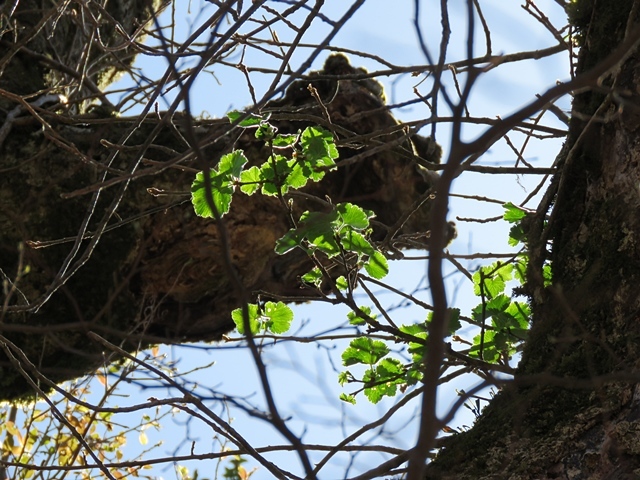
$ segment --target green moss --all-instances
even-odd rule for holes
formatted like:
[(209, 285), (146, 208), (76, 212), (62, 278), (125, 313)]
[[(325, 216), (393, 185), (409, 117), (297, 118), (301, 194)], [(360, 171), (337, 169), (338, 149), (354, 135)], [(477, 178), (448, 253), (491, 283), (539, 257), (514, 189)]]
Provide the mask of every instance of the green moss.
[[(617, 45), (622, 38), (633, 0), (619, 0), (612, 2), (606, 2), (591, 0), (571, 0), (567, 5), (566, 10), (570, 24), (576, 29), (577, 37), (580, 46), (592, 48), (598, 44), (595, 51), (606, 54), (612, 51), (605, 52), (605, 48)], [(596, 43), (588, 40), (592, 38), (597, 39)]]

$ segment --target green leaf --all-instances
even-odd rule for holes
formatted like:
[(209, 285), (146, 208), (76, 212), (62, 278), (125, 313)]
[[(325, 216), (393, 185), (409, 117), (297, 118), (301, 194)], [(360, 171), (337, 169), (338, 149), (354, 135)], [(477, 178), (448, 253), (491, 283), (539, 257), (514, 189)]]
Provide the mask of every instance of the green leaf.
[[(347, 317), (351, 325), (361, 325), (366, 324), (366, 321), (362, 318), (355, 312), (351, 311), (352, 312), (348, 312)], [(371, 308), (366, 306), (360, 307), (360, 309), (364, 314), (374, 319), (378, 316), (372, 313)]]
[(354, 396), (349, 394), (341, 393), (339, 398), (341, 400), (354, 405), (356, 404), (356, 400)]
[(261, 176), (264, 181), (262, 189), (262, 193), (265, 195), (275, 196), (279, 193), (278, 185), (282, 194), (287, 193), (289, 187), (284, 180), (286, 179), (290, 172), (290, 168), (288, 164), (288, 159), (281, 155), (275, 155), (275, 157), (271, 157), (261, 166)]
[(291, 188), (298, 189), (303, 187), (307, 184), (310, 177), (310, 172), (308, 168), (306, 169), (297, 159), (293, 159), (288, 162), (290, 172), (286, 179), (286, 182)]
[[(447, 331), (448, 335), (451, 335), (461, 327), (460, 319), (459, 318), (460, 310), (456, 308), (447, 308), (446, 312), (447, 324)], [(428, 312), (426, 324), (430, 324), (433, 320), (434, 312)]]
[(302, 148), (302, 153), (303, 161), (308, 163), (310, 170), (309, 177), (314, 181), (318, 181), (322, 179), (327, 171), (335, 169), (336, 165), (334, 159), (338, 158), (338, 152), (332, 134), (328, 131), (320, 127), (307, 127), (302, 133), (300, 140)]
[[(211, 170), (210, 175), (210, 187), (214, 206), (220, 216), (228, 213), (234, 189), (232, 184), (222, 175), (218, 175), (215, 170)], [(206, 189), (204, 176), (204, 172), (198, 172), (194, 181), (191, 187), (191, 201), (195, 212), (198, 216), (206, 218), (216, 218), (206, 197)]]
[[(265, 115), (250, 114), (243, 120), (239, 124), (240, 127), (246, 128), (258, 126), (262, 122), (266, 121), (270, 118), (271, 114), (269, 113), (263, 114)], [(227, 113), (227, 117), (228, 117), (231, 123), (234, 123), (242, 117), (248, 114), (244, 112), (235, 110)]]
[(253, 195), (261, 186), (263, 180), (261, 170), (256, 166), (254, 166), (249, 169), (241, 173), (240, 178), (241, 185), (240, 190), (244, 193), (248, 195)]
[(276, 303), (272, 302), (266, 302), (263, 315), (269, 319), (266, 322), (266, 327), (272, 332), (276, 334), (283, 334), (289, 330), (294, 316), (293, 312), (289, 306), (280, 301)]
[(385, 394), (389, 393), (389, 396), (395, 396), (396, 390), (396, 386), (394, 385), (391, 386), (392, 392), (388, 392), (389, 388), (388, 388), (383, 385), (380, 385), (375, 387), (365, 388), (364, 391), (365, 395), (372, 404), (376, 404), (382, 399)]
[(248, 160), (244, 154), (243, 150), (235, 150), (232, 152), (222, 156), (219, 162), (217, 171), (219, 172), (218, 175), (225, 176), (227, 181), (234, 179), (239, 179), (241, 173), (244, 166), (248, 161)]
[(516, 246), (521, 243), (527, 243), (527, 236), (522, 227), (521, 224), (516, 224), (511, 227), (509, 234), (508, 244), (511, 246)]
[[(420, 338), (426, 338), (427, 328), (427, 324), (423, 322), (424, 323), (419, 323), (407, 325), (401, 325), (399, 329), (401, 332)], [(430, 313), (431, 318), (432, 317), (433, 313)]]
[[(234, 189), (233, 183), (240, 177), (243, 167), (248, 161), (242, 150), (236, 150), (221, 157), (217, 170), (214, 169), (210, 170), (210, 188), (213, 199), (213, 203), (220, 216), (228, 213)], [(215, 216), (206, 198), (206, 189), (204, 173), (199, 171), (191, 187), (191, 199), (195, 213), (199, 216), (207, 218), (214, 218)]]
[(401, 362), (394, 358), (383, 358), (377, 367), (377, 372), (381, 380), (387, 379), (391, 380), (393, 378), (398, 377), (404, 374), (404, 368)]
[(277, 132), (277, 128), (267, 122), (261, 122), (258, 127), (255, 133), (255, 138), (259, 140), (268, 141), (274, 138)]
[(346, 385), (345, 384), (350, 382), (352, 377), (349, 371), (343, 371), (345, 372), (340, 372), (338, 376), (338, 383), (342, 386)]
[(506, 282), (512, 279), (513, 264), (504, 264), (498, 261), (489, 266), (481, 267), (478, 271), (473, 274), (474, 290), (474, 294), (480, 296), (482, 292), (487, 298), (492, 298), (504, 291), (506, 286)]
[(297, 229), (292, 229), (281, 238), (276, 241), (275, 251), (279, 254), (284, 254), (299, 245), (306, 239), (311, 247), (322, 251), (330, 257), (336, 256), (341, 252), (335, 237), (336, 221), (338, 217), (336, 211), (328, 213), (316, 212), (304, 212), (300, 219)]
[(298, 246), (301, 246), (302, 241), (304, 240), (304, 236), (296, 229), (290, 229), (284, 236), (277, 240), (274, 250), (278, 255), (284, 255)]
[(385, 277), (389, 272), (389, 268), (387, 260), (381, 252), (375, 251), (370, 257), (368, 261), (365, 263), (364, 267), (368, 274), (372, 277), (379, 280)]
[(336, 279), (335, 283), (338, 290), (343, 291), (347, 291), (349, 288), (349, 284), (347, 280), (344, 276), (340, 276)]
[(546, 287), (551, 285), (552, 283), (552, 271), (551, 264), (546, 263), (548, 264), (543, 265), (543, 270), (544, 286)]
[[(261, 323), (259, 320), (260, 316), (259, 311), (259, 306), (255, 304), (248, 304), (248, 312), (250, 328), (252, 334), (256, 334), (260, 331)], [(232, 311), (231, 315), (237, 329), (240, 334), (245, 334), (243, 314), (242, 315), (242, 310), (243, 309), (239, 308)]]
[(372, 255), (376, 252), (373, 247), (365, 237), (360, 233), (350, 228), (344, 230), (341, 236), (341, 243), (345, 249), (356, 253), (360, 256), (364, 254), (367, 255)]
[(460, 320), (460, 308), (447, 308), (448, 314), (448, 332), (449, 336), (454, 334), (458, 330), (462, 327)]
[(333, 135), (327, 130), (321, 127), (316, 126), (306, 127), (302, 133), (301, 138), (301, 143), (305, 154), (314, 159), (321, 159), (326, 158), (332, 160), (338, 158), (338, 152), (334, 142)]
[(379, 402), (383, 396), (387, 396), (392, 397), (396, 395), (397, 391), (397, 385), (405, 383), (404, 378), (404, 369), (402, 365), (398, 360), (388, 358), (382, 360), (379, 365), (366, 371), (363, 377), (363, 382), (370, 385), (375, 383), (375, 385), (365, 388), (364, 392), (368, 399), (374, 404)]
[(344, 223), (356, 229), (361, 230), (366, 229), (369, 225), (369, 218), (374, 216), (372, 212), (366, 211), (359, 206), (348, 203), (339, 203), (336, 208)]
[[(413, 336), (419, 339), (426, 340), (428, 336), (427, 327), (427, 322), (400, 326), (400, 331)], [(408, 347), (408, 351), (412, 356), (413, 363), (419, 364), (426, 353), (426, 345), (418, 342), (409, 342)]]
[(508, 222), (513, 223), (518, 222), (528, 215), (526, 211), (510, 202), (503, 204), (505, 211), (503, 218)]
[(520, 255), (516, 261), (514, 268), (514, 278), (518, 281), (523, 285), (526, 283), (526, 277), (528, 265), (529, 260), (527, 255)]
[(314, 267), (312, 270), (301, 276), (301, 280), (305, 283), (311, 284), (317, 287), (321, 285), (323, 278), (322, 273), (318, 267)]
[[(499, 359), (500, 353), (497, 349), (494, 342), (495, 331), (489, 330), (484, 332), (484, 340), (482, 354), (485, 361), (492, 363), (496, 362)], [(474, 337), (473, 342), (474, 345), (469, 349), (469, 356), (473, 358), (480, 358), (481, 335), (480, 334)]]
[(405, 380), (408, 385), (414, 385), (418, 382), (422, 380), (423, 374), (420, 368), (420, 362), (413, 362), (414, 366), (408, 369), (405, 375)]
[(513, 301), (506, 310), (506, 314), (507, 312), (515, 322), (510, 326), (515, 327), (527, 330), (529, 326), (529, 322), (531, 317), (531, 312), (530, 307), (526, 302), (521, 302)]
[(500, 294), (490, 300), (486, 304), (486, 310), (493, 313), (497, 313), (505, 311), (509, 305), (511, 301), (510, 297), (504, 294)]
[(295, 144), (299, 137), (299, 134), (279, 134), (274, 138), (272, 143), (274, 147), (286, 147)]
[(342, 354), (343, 365), (347, 366), (359, 363), (373, 365), (389, 353), (388, 347), (381, 341), (373, 340), (368, 337), (360, 337), (351, 341), (349, 346)]
[(486, 319), (499, 314), (505, 311), (511, 302), (511, 298), (503, 294), (501, 294), (485, 303), (484, 308), (482, 304), (480, 304), (473, 308), (472, 315), (473, 320), (480, 323)]

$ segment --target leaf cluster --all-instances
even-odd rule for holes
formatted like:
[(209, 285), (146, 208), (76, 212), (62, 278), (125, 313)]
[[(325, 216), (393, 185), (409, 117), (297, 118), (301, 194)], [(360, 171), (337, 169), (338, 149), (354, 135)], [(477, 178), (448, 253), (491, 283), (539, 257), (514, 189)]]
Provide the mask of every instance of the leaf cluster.
[[(302, 282), (320, 290), (324, 282), (332, 282), (334, 293), (345, 292), (350, 299), (361, 269), (376, 280), (384, 278), (390, 270), (386, 257), (370, 240), (371, 228), (370, 223), (375, 213), (348, 202), (332, 204), (320, 211), (306, 211), (295, 221), (291, 215), (293, 200), (287, 193), (323, 179), (327, 171), (335, 169), (338, 152), (330, 132), (319, 127), (309, 127), (296, 134), (281, 135), (268, 121), (268, 116), (230, 111), (229, 120), (243, 128), (256, 128), (255, 136), (270, 146), (271, 154), (264, 163), (244, 170), (249, 161), (240, 149), (224, 155), (206, 179), (203, 171), (197, 174), (192, 186), (192, 203), (197, 214), (204, 217), (217, 217), (228, 213), (236, 189), (247, 195), (261, 194), (288, 198), (289, 214), (292, 226), (275, 244), (275, 253), (282, 255), (301, 248), (317, 265), (301, 277)], [(527, 303), (516, 300), (506, 293), (507, 285), (514, 280), (524, 284), (528, 260), (526, 253), (521, 253), (508, 263), (497, 262), (480, 268), (473, 276), (474, 292), (482, 301), (470, 312), (473, 323), (481, 326), (481, 331), (474, 339), (467, 355), (490, 363), (507, 363), (528, 335), (530, 309)], [(357, 394), (362, 392), (369, 401), (376, 403), (386, 396), (392, 397), (421, 380), (429, 327), (433, 314), (429, 313), (423, 322), (393, 328), (396, 343), (403, 343), (410, 360), (391, 357), (388, 342), (363, 335), (353, 339), (342, 355), (343, 366), (351, 368), (340, 373), (338, 380), (341, 385), (360, 384), (359, 389), (349, 394), (342, 393), (340, 399), (355, 404)], [(248, 305), (244, 314), (240, 307), (231, 313), (239, 334), (267, 332), (283, 335), (291, 328), (293, 311), (284, 302), (268, 302)], [(513, 224), (509, 238), (510, 245), (526, 244), (529, 212), (508, 202), (505, 206), (504, 219)], [(357, 307), (350, 303), (352, 310), (348, 315), (348, 322), (355, 327), (366, 326), (371, 333), (381, 328), (370, 307)], [(449, 309), (448, 335), (454, 335), (461, 327), (459, 309)], [(341, 267), (345, 274), (333, 279), (327, 266), (332, 263)], [(354, 366), (364, 367), (361, 374), (354, 373)]]
[[(209, 170), (207, 179), (204, 172), (199, 172), (191, 186), (191, 198), (195, 213), (201, 217), (210, 218), (221, 217), (229, 212), (233, 194), (238, 186), (244, 194), (251, 195), (259, 191), (264, 195), (275, 196), (285, 195), (291, 189), (301, 189), (310, 181), (317, 182), (323, 179), (327, 172), (336, 168), (335, 160), (339, 155), (331, 133), (320, 127), (308, 127), (296, 134), (277, 134), (277, 129), (267, 121), (269, 116), (248, 115), (238, 112), (229, 112), (228, 118), (243, 128), (256, 128), (255, 138), (263, 140), (271, 147), (272, 153), (262, 165), (243, 170), (248, 161), (242, 150), (236, 150), (221, 157), (217, 167)], [(209, 192), (212, 200), (207, 200)]]
[[(338, 380), (341, 385), (358, 383), (363, 385), (358, 391), (351, 394), (342, 393), (339, 398), (345, 402), (356, 404), (356, 394), (362, 391), (370, 402), (377, 403), (385, 396), (392, 397), (396, 395), (398, 391), (404, 392), (407, 388), (414, 385), (422, 379), (422, 367), (426, 351), (429, 324), (434, 317), (431, 311), (424, 322), (408, 325), (399, 326), (399, 332), (403, 334), (403, 339), (397, 339), (407, 343), (408, 352), (411, 356), (411, 361), (404, 363), (398, 359), (386, 356), (392, 351), (384, 341), (374, 340), (368, 337), (359, 337), (351, 341), (349, 346), (342, 354), (343, 365), (347, 367), (358, 365), (363, 365), (367, 367), (360, 379), (355, 376), (350, 369), (340, 373)], [(448, 332), (450, 336), (461, 327), (459, 309), (448, 309)], [(360, 324), (365, 321), (350, 312), (349, 319), (352, 324)], [(367, 307), (359, 309), (367, 316), (371, 316), (371, 309)]]

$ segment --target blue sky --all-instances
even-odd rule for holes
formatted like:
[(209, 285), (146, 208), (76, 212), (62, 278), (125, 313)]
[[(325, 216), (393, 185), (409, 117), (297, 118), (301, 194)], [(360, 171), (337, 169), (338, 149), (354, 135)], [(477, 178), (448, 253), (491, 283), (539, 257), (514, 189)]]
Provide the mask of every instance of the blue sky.
[[(282, 342), (264, 352), (273, 388), (283, 415), (292, 417), (291, 425), (295, 433), (304, 435), (304, 442), (335, 444), (351, 431), (383, 414), (398, 398), (372, 406), (363, 397), (354, 408), (339, 401), (340, 388), (335, 370), (340, 368), (340, 354), (346, 341), (330, 341), (320, 346)], [(398, 65), (418, 65), (428, 63), (417, 46), (412, 19), (414, 1), (368, 0), (330, 45), (376, 54)], [(558, 80), (568, 78), (568, 55), (564, 52), (549, 59), (504, 65), (483, 76), (474, 89), (469, 105), (471, 115), (490, 118), (503, 117), (529, 102)], [(262, 405), (262, 393), (248, 352), (222, 344), (200, 349), (162, 346), (162, 351), (178, 361), (178, 368), (184, 372), (213, 361), (213, 367), (191, 374), (190, 378), (226, 394), (248, 398), (255, 404)], [(491, 29), (494, 55), (548, 47), (555, 44), (554, 38), (522, 9), (519, 2), (481, 1), (487, 21)], [(238, 70), (213, 65), (210, 74), (203, 74), (192, 92), (192, 101), (197, 113), (221, 118), (226, 111), (249, 104), (250, 98), (244, 77)], [(535, 179), (501, 175), (490, 176), (467, 172), (454, 182), (453, 192), (494, 198), (519, 204), (535, 186)], [(481, 224), (457, 221), (459, 236), (450, 248), (451, 253), (508, 252), (506, 222)], [(318, 304), (295, 306), (296, 327), (305, 323), (302, 333), (309, 335), (326, 330), (345, 321), (346, 309)], [(415, 440), (415, 423), (418, 407), (416, 402), (403, 408), (388, 424), (380, 439), (402, 448), (410, 448)], [(429, 292), (421, 282), (426, 270), (426, 260), (393, 262), (389, 283), (408, 292), (422, 285), (416, 295), (425, 301), (430, 302)], [(233, 425), (256, 446), (286, 443), (269, 424), (232, 409)], [(449, 1), (452, 34), (448, 61), (465, 58), (466, 19), (463, 0)], [(452, 198), (450, 218), (463, 217), (487, 218), (502, 215), (500, 205)], [(161, 431), (147, 431), (150, 443), (161, 440), (165, 443), (157, 452), (173, 453), (178, 440), (185, 437), (186, 427), (178, 423), (187, 418), (183, 415), (164, 422)], [(423, 1), (421, 21), (432, 54), (436, 55), (440, 38), (438, 1)], [(470, 283), (459, 273), (449, 280), (449, 299), (466, 314), (478, 301), (472, 295)], [(549, 166), (559, 150), (560, 141), (532, 141), (524, 156), (536, 166)], [(414, 98), (413, 88), (421, 79), (408, 76), (380, 79), (396, 101)], [(194, 441), (195, 454), (219, 449), (206, 426), (192, 422), (188, 430)], [(463, 377), (440, 388), (440, 412), (443, 416), (456, 398), (456, 389), (467, 388), (477, 380), (471, 377)], [(515, 156), (504, 142), (499, 142), (478, 161), (486, 165), (513, 165)], [(176, 38), (186, 35), (188, 22), (197, 22), (198, 1), (178, 4)], [(139, 57), (137, 64), (148, 77), (158, 78), (167, 66), (161, 58)], [(320, 476), (327, 479), (342, 478), (350, 458), (342, 456), (334, 458)], [(557, 27), (563, 25), (563, 12), (553, 0), (535, 2)], [(392, 311), (401, 324), (424, 320), (426, 312), (415, 307)], [(351, 475), (365, 470), (382, 459), (376, 454), (357, 456), (351, 469)], [(295, 454), (289, 452), (268, 457), (289, 471), (300, 471)], [(428, 114), (425, 106), (397, 110), (398, 119), (406, 120), (425, 118)], [(336, 19), (351, 3), (328, 0), (323, 13)], [(324, 37), (327, 27), (315, 24), (305, 35), (305, 43), (313, 43)], [(201, 476), (212, 478), (215, 461), (188, 464), (200, 470)], [(373, 71), (381, 68), (375, 61), (351, 55), (352, 63)], [(142, 401), (151, 394), (132, 389), (126, 401), (117, 400), (120, 405)], [(267, 89), (269, 79), (252, 73), (252, 81), (259, 95)], [(269, 65), (268, 57), (259, 53), (247, 53), (247, 63)], [(397, 304), (400, 300), (390, 293), (380, 291), (380, 301), (386, 306)], [(457, 424), (471, 424), (473, 417), (464, 407), (456, 418)], [(447, 151), (448, 127), (438, 126), (438, 140)], [(464, 138), (471, 139), (482, 132), (484, 127), (465, 127)], [(175, 478), (174, 470), (155, 467), (153, 472), (167, 479)], [(306, 58), (307, 50), (302, 49), (292, 58), (293, 69)], [(284, 41), (291, 39), (292, 32), (276, 25), (277, 35)], [(478, 54), (484, 53), (482, 30), (477, 30)], [(270, 476), (262, 467), (252, 478), (267, 480)], [(563, 128), (555, 119), (544, 117), (547, 124)], [(470, 270), (480, 265), (478, 261), (463, 262)], [(222, 404), (211, 402), (217, 412), (225, 412)], [(519, 147), (523, 137), (514, 135), (512, 141)], [(313, 67), (320, 68), (325, 56), (321, 55)], [(207, 3), (204, 12), (212, 12), (213, 6)], [(189, 453), (190, 443), (181, 452)], [(448, 93), (454, 94), (449, 82)], [(162, 21), (168, 22), (168, 11)]]

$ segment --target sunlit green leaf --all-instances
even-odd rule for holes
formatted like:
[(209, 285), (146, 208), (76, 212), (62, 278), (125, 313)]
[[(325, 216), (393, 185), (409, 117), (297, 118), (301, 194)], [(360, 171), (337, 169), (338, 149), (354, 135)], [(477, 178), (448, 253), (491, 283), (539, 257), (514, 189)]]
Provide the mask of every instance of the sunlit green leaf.
[(348, 203), (341, 203), (336, 206), (336, 208), (343, 221), (343, 223), (357, 229), (361, 230), (366, 229), (369, 225), (369, 219), (373, 216), (372, 212), (366, 211), (359, 206)]
[(481, 267), (478, 271), (473, 274), (474, 290), (474, 294), (478, 296), (482, 293), (485, 297), (492, 298), (504, 291), (506, 286), (506, 282), (512, 279), (513, 264), (504, 264), (500, 262), (496, 262), (489, 266)]
[(499, 359), (500, 353), (497, 349), (494, 342), (495, 332), (491, 330), (484, 331), (484, 341), (483, 343), (481, 335), (474, 336), (473, 345), (469, 351), (469, 356), (473, 358), (480, 358), (481, 348), (482, 343), (482, 359), (488, 362), (493, 363)]
[(525, 284), (528, 266), (528, 260), (529, 260), (527, 255), (522, 255), (518, 257), (518, 258), (514, 266), (514, 278), (522, 284)]
[(404, 368), (402, 364), (398, 359), (392, 358), (383, 358), (379, 363), (377, 367), (377, 372), (381, 380), (382, 379), (390, 379), (398, 377), (404, 374)]
[(359, 255), (372, 255), (376, 252), (373, 247), (365, 237), (360, 233), (352, 229), (345, 229), (341, 235), (341, 243), (346, 250), (355, 252)]
[(256, 191), (260, 189), (262, 181), (262, 177), (261, 170), (256, 166), (254, 166), (249, 169), (241, 173), (240, 177), (240, 181), (242, 184), (240, 188), (242, 192), (248, 195), (253, 195)]
[(338, 383), (342, 386), (343, 386), (351, 381), (351, 375), (349, 371), (343, 371), (345, 372), (340, 372), (338, 376)]
[(552, 269), (550, 264), (544, 264), (543, 268), (544, 287), (549, 286), (552, 284)]
[(306, 283), (314, 285), (317, 287), (322, 283), (323, 277), (322, 273), (318, 267), (314, 267), (312, 270), (301, 276), (301, 280)]
[(244, 154), (243, 150), (235, 150), (232, 152), (222, 156), (219, 162), (217, 170), (219, 176), (225, 176), (226, 180), (239, 179), (244, 165), (249, 161)]
[(381, 252), (375, 251), (370, 257), (368, 261), (364, 264), (364, 268), (370, 276), (378, 280), (384, 278), (389, 272), (389, 268), (387, 260)]
[(273, 140), (273, 147), (284, 147), (293, 145), (298, 140), (299, 134), (278, 134)]
[(286, 179), (286, 183), (292, 188), (297, 189), (304, 187), (308, 182), (310, 178), (310, 170), (303, 164), (297, 160), (293, 159), (288, 162), (290, 172)]
[(255, 138), (259, 140), (267, 141), (273, 139), (275, 136), (277, 131), (276, 127), (267, 122), (261, 122), (258, 127), (255, 133)]
[(266, 325), (270, 331), (276, 334), (283, 334), (289, 330), (294, 316), (293, 312), (289, 306), (280, 301), (276, 303), (272, 302), (266, 302), (264, 309), (264, 316), (268, 318)]
[(247, 114), (244, 112), (235, 110), (227, 113), (227, 116), (232, 124), (245, 115), (248, 116), (238, 124), (240, 126), (245, 128), (258, 126), (262, 122), (266, 121), (270, 118), (271, 114), (267, 113), (262, 115), (252, 114)]
[(343, 365), (347, 366), (359, 363), (373, 365), (389, 353), (389, 349), (384, 342), (372, 339), (368, 337), (360, 337), (351, 341), (349, 346), (342, 354)]
[(363, 382), (372, 386), (366, 387), (364, 391), (365, 395), (373, 404), (377, 403), (385, 396), (394, 397), (397, 392), (397, 384), (404, 384), (404, 370), (399, 360), (386, 358), (382, 360), (379, 365), (366, 371), (363, 377)]
[(513, 301), (506, 310), (516, 322), (516, 326), (523, 329), (527, 329), (529, 325), (529, 321), (531, 316), (531, 312), (530, 307), (527, 303), (523, 302)]
[(313, 181), (320, 181), (327, 171), (337, 168), (334, 161), (338, 156), (338, 152), (332, 134), (328, 131), (320, 127), (307, 127), (303, 132), (300, 139), (304, 161), (307, 162), (311, 170), (309, 176)]
[[(357, 315), (355, 312), (351, 311), (347, 315), (350, 325), (361, 325), (366, 324), (366, 321)], [(359, 308), (363, 313), (374, 319), (378, 316), (372, 312), (370, 307), (364, 306)]]
[(349, 394), (341, 393), (339, 398), (343, 401), (354, 405), (356, 404), (356, 400), (354, 396)]
[(269, 157), (268, 161), (262, 165), (260, 174), (264, 182), (261, 190), (263, 194), (274, 196), (278, 194), (279, 192), (283, 194), (287, 193), (289, 187), (284, 181), (290, 172), (290, 169), (287, 158), (281, 155), (276, 155), (273, 157)]
[[(241, 150), (237, 150), (222, 157), (218, 165), (218, 170), (213, 169), (209, 171), (210, 177), (210, 181), (209, 185), (213, 201), (214, 206), (220, 216), (228, 213), (234, 189), (233, 183), (239, 178), (243, 167), (248, 161)], [(214, 213), (207, 199), (206, 191), (207, 187), (203, 172), (198, 172), (191, 186), (191, 199), (195, 213), (199, 216), (207, 218), (215, 218)]]
[[(250, 329), (252, 334), (256, 334), (260, 331), (261, 323), (259, 320), (260, 316), (259, 311), (259, 306), (255, 304), (248, 304), (248, 312)], [(243, 315), (241, 307), (232, 311), (231, 315), (237, 329), (240, 334), (245, 334), (245, 328)]]
[[(426, 341), (428, 335), (427, 328), (427, 322), (400, 326), (400, 331)], [(412, 356), (413, 361), (418, 364), (422, 359), (426, 352), (426, 345), (418, 342), (409, 342), (408, 347), (408, 351)]]
[(526, 211), (510, 202), (503, 204), (505, 211), (503, 218), (507, 221), (511, 223), (515, 223), (523, 219), (527, 215)]
[(276, 247), (275, 251), (281, 255), (300, 245), (303, 240), (307, 240), (311, 248), (315, 248), (324, 252), (330, 257), (337, 255), (341, 252), (335, 237), (335, 222), (338, 218), (337, 213), (334, 211), (329, 213), (315, 212), (306, 212), (302, 215), (297, 228), (291, 230), (276, 242)]
[(472, 317), (475, 322), (482, 323), (486, 319), (499, 314), (507, 309), (511, 301), (510, 297), (503, 294), (501, 294), (483, 304), (485, 305), (480, 304), (473, 308), (472, 313)]
[(527, 243), (527, 236), (520, 223), (512, 226), (509, 233), (508, 244), (511, 246), (516, 246), (521, 243)]
[(298, 229), (292, 229), (282, 237), (276, 241), (276, 244), (274, 249), (276, 253), (280, 255), (284, 255), (298, 246), (300, 246), (302, 241), (304, 240), (304, 236)]
[(349, 289), (349, 284), (347, 280), (344, 276), (340, 276), (336, 279), (335, 283), (337, 288), (341, 291), (345, 291)]
[[(210, 174), (210, 188), (214, 206), (220, 216), (228, 213), (233, 192), (233, 187), (229, 181), (212, 170)], [(215, 216), (211, 207), (206, 197), (206, 192), (205, 181), (203, 172), (198, 172), (194, 181), (191, 187), (191, 199), (195, 213), (199, 216), (207, 218), (214, 218)]]

